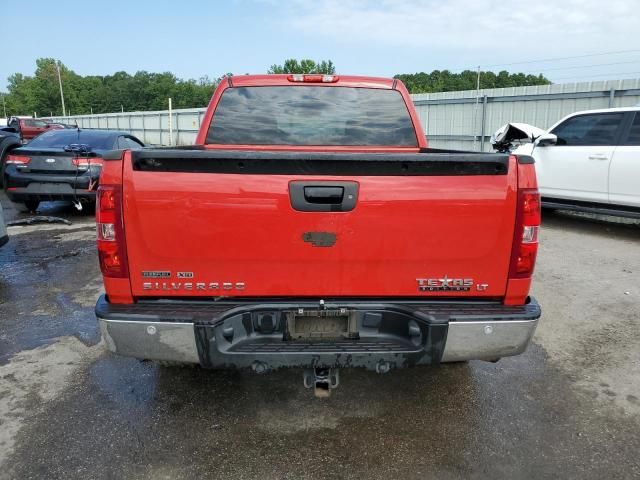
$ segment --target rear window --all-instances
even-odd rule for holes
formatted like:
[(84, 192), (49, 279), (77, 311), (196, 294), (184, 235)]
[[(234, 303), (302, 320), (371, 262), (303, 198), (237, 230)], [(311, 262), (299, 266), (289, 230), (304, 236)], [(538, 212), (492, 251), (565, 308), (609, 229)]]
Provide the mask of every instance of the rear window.
[(63, 148), (68, 145), (73, 144), (87, 144), (94, 150), (109, 150), (114, 148), (115, 136), (113, 135), (82, 130), (79, 132), (75, 129), (70, 129), (66, 130), (56, 130), (44, 133), (32, 140), (28, 145), (31, 149), (32, 147), (41, 148)]
[(208, 133), (206, 143), (211, 144), (249, 145), (356, 146), (417, 146), (417, 139), (408, 110), (400, 93), (394, 90), (342, 87), (300, 86), (274, 86), (270, 87), (240, 87), (227, 89), (222, 96), (214, 114)]
[(47, 126), (47, 122), (46, 122), (42, 120), (25, 120), (25, 125), (31, 127), (43, 128)]

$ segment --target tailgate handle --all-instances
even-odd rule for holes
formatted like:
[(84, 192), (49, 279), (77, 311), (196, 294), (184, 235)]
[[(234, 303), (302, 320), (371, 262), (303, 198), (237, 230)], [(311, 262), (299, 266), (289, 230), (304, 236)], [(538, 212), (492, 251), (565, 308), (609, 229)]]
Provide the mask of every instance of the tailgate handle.
[(291, 204), (294, 209), (298, 211), (315, 212), (345, 212), (353, 210), (357, 202), (358, 190), (358, 183), (353, 181), (347, 181), (343, 182), (335, 181), (293, 181), (289, 183), (289, 191)]
[(306, 201), (310, 203), (325, 204), (337, 204), (342, 203), (344, 195), (344, 187), (338, 187), (304, 186), (304, 196)]

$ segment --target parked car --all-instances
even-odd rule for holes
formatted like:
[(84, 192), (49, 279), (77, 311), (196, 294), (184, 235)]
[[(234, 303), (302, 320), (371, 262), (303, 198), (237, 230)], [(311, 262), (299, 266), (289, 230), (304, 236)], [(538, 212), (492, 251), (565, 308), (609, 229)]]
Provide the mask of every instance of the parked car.
[(534, 143), (522, 146), (515, 151), (522, 154), (530, 154), (535, 158), (538, 181), (543, 206), (633, 217), (640, 218), (640, 107), (593, 110), (577, 112), (565, 117), (536, 139)]
[(0, 187), (4, 186), (5, 157), (14, 149), (23, 146), (18, 133), (12, 127), (2, 127), (0, 130)]
[(78, 130), (63, 129), (46, 132), (33, 140), (28, 144), (13, 150), (7, 155), (4, 177), (7, 196), (23, 210), (35, 211), (42, 200), (72, 200), (78, 204), (94, 200), (103, 163), (102, 155), (109, 150), (125, 148), (136, 149), (144, 146), (140, 140), (126, 132), (102, 130)]
[(58, 124), (50, 123), (47, 120), (34, 118), (11, 117), (7, 126), (14, 128), (19, 134), (22, 141), (26, 142), (34, 138), (44, 132), (55, 129), (64, 128)]
[(7, 243), (9, 239), (6, 226), (2, 205), (0, 203), (0, 247), (1, 247)]
[(536, 256), (540, 211), (533, 160), (527, 156), (430, 150), (409, 94), (400, 80), (325, 75), (249, 75), (224, 79), (215, 92), (193, 147), (148, 149), (110, 153), (104, 167), (96, 206), (99, 256), (106, 292), (97, 302), (96, 312), (106, 344), (115, 353), (144, 359), (194, 363), (210, 368), (249, 368), (261, 373), (284, 367), (305, 367), (304, 384), (322, 395), (337, 385), (338, 367), (362, 367), (382, 373), (397, 368), (474, 359), (493, 360), (523, 352), (536, 329), (541, 307), (528, 295)]

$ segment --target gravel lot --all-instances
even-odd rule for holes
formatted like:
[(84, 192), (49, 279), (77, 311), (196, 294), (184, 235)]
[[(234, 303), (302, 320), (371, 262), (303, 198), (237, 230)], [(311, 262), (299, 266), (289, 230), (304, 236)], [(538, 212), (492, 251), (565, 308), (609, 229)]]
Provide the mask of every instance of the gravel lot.
[[(92, 308), (102, 288), (94, 245), (93, 216), (61, 203), (44, 204), (43, 213), (67, 217), (73, 225), (44, 225), (10, 228), (11, 241), (0, 251), (0, 478), (227, 478), (439, 478), (640, 478), (640, 222), (557, 212), (544, 212), (542, 241), (533, 293), (542, 305), (543, 316), (531, 347), (522, 356), (503, 359), (495, 364), (482, 362), (398, 371), (384, 376), (357, 370), (341, 371), (341, 386), (328, 400), (318, 400), (302, 387), (300, 371), (295, 370), (260, 376), (250, 373), (160, 368), (151, 363), (112, 356), (101, 346)], [(0, 196), (8, 219), (19, 217), (4, 196)]]

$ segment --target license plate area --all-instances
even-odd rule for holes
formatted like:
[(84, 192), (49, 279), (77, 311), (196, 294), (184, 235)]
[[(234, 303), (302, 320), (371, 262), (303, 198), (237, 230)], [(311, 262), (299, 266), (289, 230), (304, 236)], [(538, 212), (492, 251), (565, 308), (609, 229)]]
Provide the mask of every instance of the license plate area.
[(62, 183), (46, 183), (32, 182), (27, 185), (26, 191), (27, 193), (42, 194), (67, 194), (65, 193), (73, 194), (73, 188), (70, 184)]
[(287, 312), (287, 334), (286, 336), (288, 340), (309, 340), (346, 339), (358, 338), (355, 313), (343, 309), (339, 310), (300, 310), (293, 312)]

